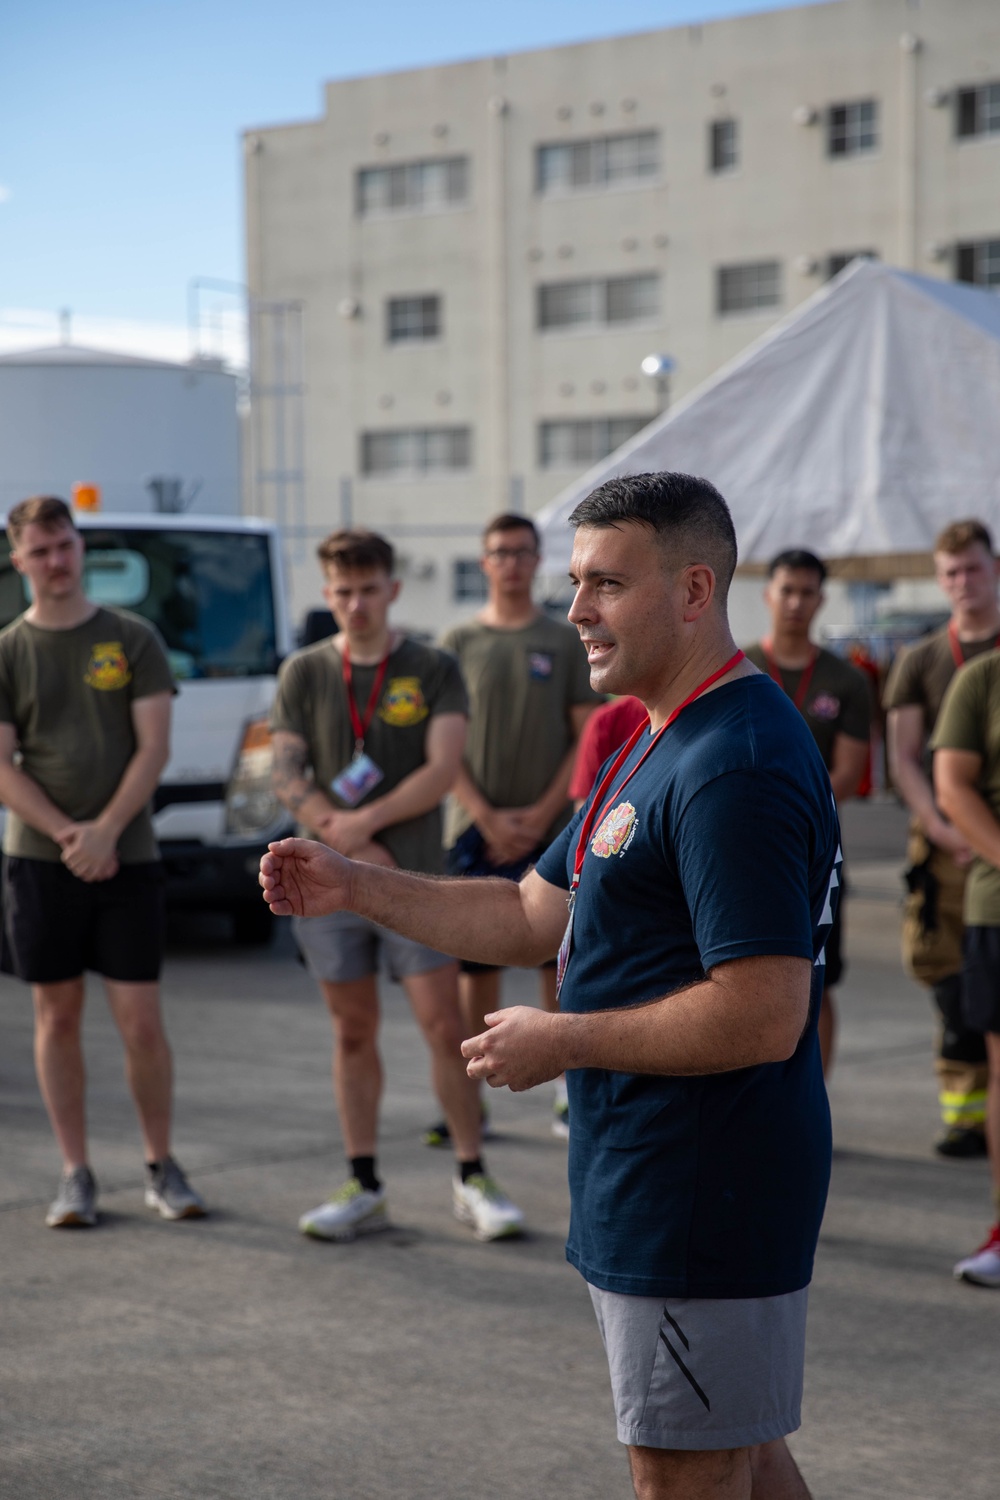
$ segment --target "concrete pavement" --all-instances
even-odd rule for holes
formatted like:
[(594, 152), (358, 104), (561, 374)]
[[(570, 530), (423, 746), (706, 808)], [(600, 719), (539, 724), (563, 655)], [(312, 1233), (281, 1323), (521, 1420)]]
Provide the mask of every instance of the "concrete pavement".
[[(0, 1282), (3, 1294), (0, 1377), (0, 1497), (8, 1500), (132, 1500), (132, 1496), (240, 1500), (480, 1500), (610, 1500), (630, 1494), (623, 1453), (616, 1441), (602, 1351), (583, 1284), (562, 1258), (568, 1210), (563, 1145), (550, 1135), (550, 1092), (490, 1095), (500, 1139), (487, 1148), (490, 1167), (526, 1211), (532, 1232), (524, 1241), (481, 1246), (450, 1216), (448, 1156), (419, 1145), (419, 1130), (434, 1114), (424, 1054), (399, 989), (385, 986), (385, 1053), (389, 1081), (381, 1157), (395, 1228), (351, 1247), (311, 1243), (294, 1232), (297, 1217), (344, 1177), (329, 1093), (329, 1027), (306, 973), (293, 962), (287, 931), (266, 954), (234, 951), (209, 921), (176, 928), (165, 978), (166, 1009), (177, 1062), (177, 1153), (214, 1210), (205, 1223), (163, 1224), (143, 1209), (138, 1138), (121, 1075), (121, 1050), (95, 986), (86, 1024), (94, 1166), (101, 1184), (102, 1225), (93, 1232), (49, 1232), (41, 1223), (59, 1171), (33, 1077), (28, 993), (9, 978), (0, 982)], [(840, 1054), (832, 1091), (838, 1154), (811, 1305), (805, 1424), (792, 1443), (817, 1500), (870, 1496), (983, 1500), (996, 1494), (994, 1446), (1000, 1295), (955, 1284), (950, 1265), (977, 1244), (990, 1220), (985, 1164), (940, 1162), (928, 1150), (936, 1131), (930, 1003), (897, 967), (897, 872), (903, 820), (893, 806), (849, 809), (846, 834), (854, 873)], [(507, 1000), (533, 998), (533, 975), (508, 975)]]

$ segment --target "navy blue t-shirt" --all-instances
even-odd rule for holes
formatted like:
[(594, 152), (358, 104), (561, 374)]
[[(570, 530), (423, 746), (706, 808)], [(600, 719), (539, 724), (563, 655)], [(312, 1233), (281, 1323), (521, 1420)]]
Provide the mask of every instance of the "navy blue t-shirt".
[[(671, 725), (591, 836), (575, 901), (572, 946), (560, 998), (563, 1011), (584, 1012), (632, 1006), (689, 986), (715, 965), (753, 955), (802, 956), (815, 963), (807, 1028), (790, 1060), (706, 1076), (645, 1076), (595, 1069), (572, 1070), (567, 1076), (571, 1122), (569, 1170), (572, 1207), (567, 1259), (597, 1288), (632, 1295), (740, 1299), (789, 1293), (808, 1285), (828, 1188), (831, 1152), (830, 1122), (816, 1029), (825, 941), (835, 909), (840, 863), (839, 826), (828, 775), (803, 718), (779, 688), (764, 675), (732, 681), (698, 699)], [(569, 889), (578, 832), (586, 807), (540, 859), (536, 872), (551, 885)], [(644, 735), (606, 794), (610, 796), (649, 743)]]

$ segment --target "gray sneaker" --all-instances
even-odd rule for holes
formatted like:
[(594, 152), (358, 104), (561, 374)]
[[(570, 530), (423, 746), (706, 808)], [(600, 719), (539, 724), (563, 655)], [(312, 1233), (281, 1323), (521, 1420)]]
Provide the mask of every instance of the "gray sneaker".
[(57, 1197), (51, 1205), (46, 1216), (46, 1224), (50, 1227), (93, 1227), (97, 1221), (96, 1201), (97, 1197), (97, 1182), (89, 1166), (80, 1166), (63, 1175)]
[(172, 1157), (168, 1156), (161, 1162), (146, 1166), (147, 1183), (145, 1193), (145, 1206), (157, 1209), (161, 1216), (170, 1220), (204, 1217), (207, 1211), (204, 1202), (190, 1185), (181, 1167)]

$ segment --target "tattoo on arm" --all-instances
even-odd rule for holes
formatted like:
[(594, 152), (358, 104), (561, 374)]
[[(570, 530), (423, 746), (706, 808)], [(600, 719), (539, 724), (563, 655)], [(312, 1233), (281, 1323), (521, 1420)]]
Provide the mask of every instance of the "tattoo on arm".
[(308, 771), (308, 759), (306, 746), (285, 740), (275, 747), (272, 774), (272, 785), (279, 800), (291, 813), (296, 813), (309, 796), (314, 787)]

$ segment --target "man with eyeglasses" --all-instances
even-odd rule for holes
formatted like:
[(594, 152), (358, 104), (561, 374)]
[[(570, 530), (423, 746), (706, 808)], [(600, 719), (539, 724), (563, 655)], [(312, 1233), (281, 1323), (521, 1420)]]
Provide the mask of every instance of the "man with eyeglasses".
[[(603, 700), (590, 686), (587, 656), (573, 627), (548, 617), (532, 598), (533, 581), (539, 565), (539, 538), (534, 523), (526, 516), (506, 512), (489, 521), (484, 533), (481, 566), (488, 583), (488, 601), (474, 619), (449, 631), (440, 644), (457, 656), (470, 697), (470, 723), (464, 759), (453, 788), (445, 829), (449, 874), (519, 879), (571, 818), (569, 787), (579, 734), (588, 715)], [(485, 1030), (485, 1016), (499, 1007), (499, 967), (462, 961), (460, 983), (463, 1018), (469, 1037)], [(540, 968), (542, 1007), (556, 1011), (556, 968), (553, 962)], [(556, 1084), (554, 1133), (568, 1134), (568, 1111), (564, 1080)], [(444, 1145), (449, 1138), (444, 1122), (431, 1126), (424, 1138), (428, 1145)]]

